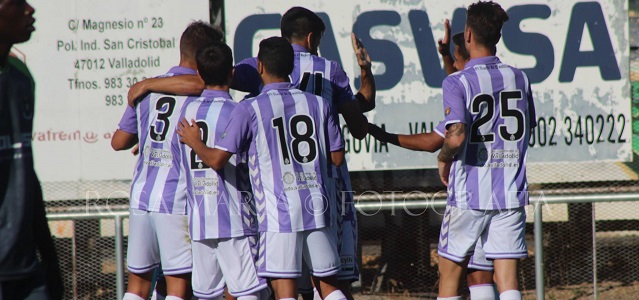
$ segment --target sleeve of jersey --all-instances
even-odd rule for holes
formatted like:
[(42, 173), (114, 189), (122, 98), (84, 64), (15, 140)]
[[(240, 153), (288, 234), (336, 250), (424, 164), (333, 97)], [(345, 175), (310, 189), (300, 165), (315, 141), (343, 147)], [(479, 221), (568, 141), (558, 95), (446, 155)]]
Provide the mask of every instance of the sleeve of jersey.
[[(463, 89), (461, 86), (461, 82), (455, 77), (448, 76), (444, 81), (442, 85), (444, 110), (443, 131), (451, 124), (460, 123), (466, 124), (467, 122), (466, 117), (467, 111)], [(438, 130), (442, 130), (441, 123), (438, 126)]]
[(339, 120), (336, 120), (336, 115), (333, 111), (333, 107), (331, 104), (327, 104), (327, 110), (326, 108), (327, 117), (326, 115), (327, 121), (327, 128), (329, 143), (329, 150), (332, 152), (341, 150), (345, 148), (343, 137), (342, 139), (341, 130), (339, 124)]
[(237, 90), (250, 93), (255, 95), (259, 94), (260, 87), (262, 83), (261, 78), (257, 70), (257, 58), (247, 58), (235, 65), (234, 74), (233, 80), (231, 88)]
[(245, 105), (237, 105), (233, 111), (222, 136), (216, 143), (215, 148), (232, 153), (237, 153), (245, 149), (243, 147), (251, 138), (251, 119), (249, 113), (245, 107)]
[(125, 132), (133, 134), (137, 134), (137, 114), (135, 108), (128, 106), (127, 105), (126, 109), (118, 126), (118, 129)]
[(331, 62), (331, 76), (330, 81), (333, 86), (333, 102), (339, 106), (346, 102), (351, 101), (355, 101), (355, 97), (353, 93), (350, 85), (350, 81), (348, 77), (342, 68), (335, 62)]
[(435, 132), (436, 133), (442, 137), (445, 137), (446, 125), (446, 120), (442, 120), (435, 128), (434, 130)]

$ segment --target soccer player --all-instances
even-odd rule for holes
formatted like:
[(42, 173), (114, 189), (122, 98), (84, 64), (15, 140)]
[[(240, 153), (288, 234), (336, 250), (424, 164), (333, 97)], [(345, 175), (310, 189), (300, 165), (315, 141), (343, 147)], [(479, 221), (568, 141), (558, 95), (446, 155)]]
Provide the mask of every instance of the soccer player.
[(34, 9), (25, 0), (0, 0), (0, 138), (3, 142), (0, 150), (0, 235), (2, 239), (0, 249), (0, 299), (62, 299), (64, 289), (54, 243), (47, 222), (41, 187), (34, 169), (31, 141), (33, 126), (34, 93), (35, 85), (32, 77), (25, 64), (9, 54), (12, 46), (29, 40), (34, 29)]
[[(118, 128), (112, 139), (112, 147), (116, 150), (129, 149), (139, 141), (139, 155), (132, 184), (130, 202), (130, 227), (127, 260), (129, 279), (125, 300), (146, 299), (150, 290), (152, 273), (160, 262), (167, 282), (167, 300), (184, 299), (190, 294), (191, 251), (186, 212), (186, 176), (181, 170), (178, 143), (174, 133), (182, 106), (187, 102), (188, 98), (159, 94), (149, 94), (135, 108), (127, 107)], [(171, 68), (165, 76), (184, 74), (196, 74), (196, 52), (208, 44), (222, 39), (222, 33), (206, 23), (199, 21), (190, 24), (183, 33), (180, 40), (180, 62), (178, 66)]]
[(226, 284), (231, 295), (241, 300), (258, 299), (258, 293), (267, 287), (265, 280), (258, 278), (253, 253), (257, 253), (255, 207), (249, 192), (250, 186), (246, 152), (239, 152), (231, 156), (228, 163), (221, 169), (216, 172), (207, 165), (205, 153), (201, 149), (212, 148), (223, 134), (229, 119), (236, 104), (228, 93), (233, 71), (233, 60), (231, 50), (227, 45), (221, 42), (217, 42), (197, 52), (198, 73), (206, 84), (206, 88), (200, 97), (185, 106), (180, 119), (194, 120), (195, 125), (176, 129), (183, 143), (180, 147), (181, 151), (182, 164), (188, 174), (187, 179), (187, 190), (189, 194), (189, 224), (192, 241), (193, 265), (193, 287), (194, 295), (203, 299), (221, 298)]
[[(260, 235), (258, 266), (258, 275), (269, 278), (276, 298), (289, 300), (297, 297), (295, 278), (301, 277), (303, 263), (307, 264), (313, 275), (319, 279), (323, 298), (328, 300), (345, 299), (344, 295), (336, 286), (335, 276), (340, 266), (335, 243), (328, 228), (329, 222), (326, 181), (332, 170), (329, 164), (340, 165), (344, 161), (343, 142), (338, 124), (329, 101), (317, 96), (297, 90), (287, 80), (293, 68), (293, 48), (284, 38), (272, 37), (259, 42), (258, 71), (265, 85), (257, 97), (240, 102), (233, 111), (227, 127), (214, 149), (200, 149), (202, 160), (213, 169), (221, 170), (233, 154), (248, 151), (249, 170), (258, 217), (258, 228)], [(180, 124), (181, 129), (189, 124)]]
[(494, 279), (502, 300), (521, 299), (521, 294), (518, 290), (517, 273), (518, 260), (527, 256), (525, 240), (525, 213), (524, 206), (528, 204), (526, 173), (526, 154), (530, 132), (536, 125), (532, 93), (527, 76), (522, 71), (501, 62), (495, 55), (496, 45), (500, 39), (502, 26), (508, 19), (506, 12), (496, 3), (479, 1), (468, 6), (464, 39), (470, 58), (463, 70), (446, 78), (443, 83), (445, 139), (438, 157), (438, 166), (441, 179), (448, 188), (448, 202), (440, 233), (438, 253), (441, 257), (439, 267), (440, 274), (439, 299), (460, 299), (458, 292), (459, 280), (469, 253), (479, 242), (485, 253), (485, 257), (494, 261)]

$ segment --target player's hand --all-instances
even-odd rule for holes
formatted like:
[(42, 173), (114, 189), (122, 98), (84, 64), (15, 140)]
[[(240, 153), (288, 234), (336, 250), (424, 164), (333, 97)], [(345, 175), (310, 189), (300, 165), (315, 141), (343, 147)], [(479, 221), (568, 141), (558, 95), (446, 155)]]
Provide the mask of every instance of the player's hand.
[(195, 120), (192, 119), (190, 124), (184, 117), (178, 124), (176, 131), (180, 138), (180, 142), (188, 145), (193, 148), (194, 143), (201, 142), (200, 133), (200, 129)]
[(450, 162), (446, 162), (438, 161), (438, 167), (440, 179), (444, 184), (444, 185), (448, 187), (449, 183), (448, 181), (451, 167), (452, 165), (452, 161)]
[(366, 49), (362, 43), (356, 36), (353, 32), (351, 35), (352, 44), (355, 56), (357, 57), (358, 63), (361, 69), (365, 69), (370, 70), (371, 66), (372, 66), (371, 59)]
[(438, 40), (438, 52), (443, 56), (450, 56), (450, 24), (449, 19), (446, 19), (444, 23), (445, 34), (443, 39)]
[(128, 105), (134, 108), (137, 101), (137, 100), (143, 97), (149, 92), (146, 88), (146, 84), (145, 84), (144, 80), (143, 80), (132, 85), (129, 90), (128, 93), (127, 97)]
[(135, 156), (139, 154), (139, 143), (135, 145), (134, 145), (132, 149), (131, 148), (131, 153)]

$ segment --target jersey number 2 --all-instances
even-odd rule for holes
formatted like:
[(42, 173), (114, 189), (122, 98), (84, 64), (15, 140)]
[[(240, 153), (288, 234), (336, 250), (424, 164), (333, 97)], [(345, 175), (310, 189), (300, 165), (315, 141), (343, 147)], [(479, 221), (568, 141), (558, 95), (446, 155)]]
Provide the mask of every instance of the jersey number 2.
[[(191, 149), (190, 152), (190, 165), (192, 170), (209, 168), (209, 166), (199, 159), (198, 159), (197, 155), (193, 149)], [(196, 121), (196, 123), (200, 129), (201, 133), (201, 138), (203, 143), (206, 144), (208, 140), (209, 134), (208, 135), (209, 130), (208, 125), (205, 121)]]
[[(308, 115), (297, 115), (290, 118), (288, 129), (292, 137), (291, 144), (292, 153), (295, 160), (300, 163), (306, 163), (314, 161), (317, 156), (317, 144), (313, 136), (315, 130), (313, 121)], [(272, 119), (272, 126), (277, 132), (281, 150), (283, 163), (288, 166), (291, 162), (291, 160), (288, 148), (287, 136), (282, 117)], [(308, 145), (308, 154), (302, 156), (300, 146), (304, 144)], [(299, 132), (298, 125), (300, 123), (304, 123), (306, 130), (302, 133)]]

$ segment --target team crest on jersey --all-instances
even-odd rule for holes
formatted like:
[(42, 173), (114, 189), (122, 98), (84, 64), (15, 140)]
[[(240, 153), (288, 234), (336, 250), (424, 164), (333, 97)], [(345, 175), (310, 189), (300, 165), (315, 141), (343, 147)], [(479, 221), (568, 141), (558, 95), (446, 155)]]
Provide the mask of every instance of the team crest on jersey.
[(287, 184), (293, 184), (295, 180), (295, 176), (290, 172), (286, 172), (283, 177), (283, 181)]
[(445, 110), (445, 114), (446, 116), (450, 114), (451, 110), (450, 106), (449, 108), (448, 106)]

